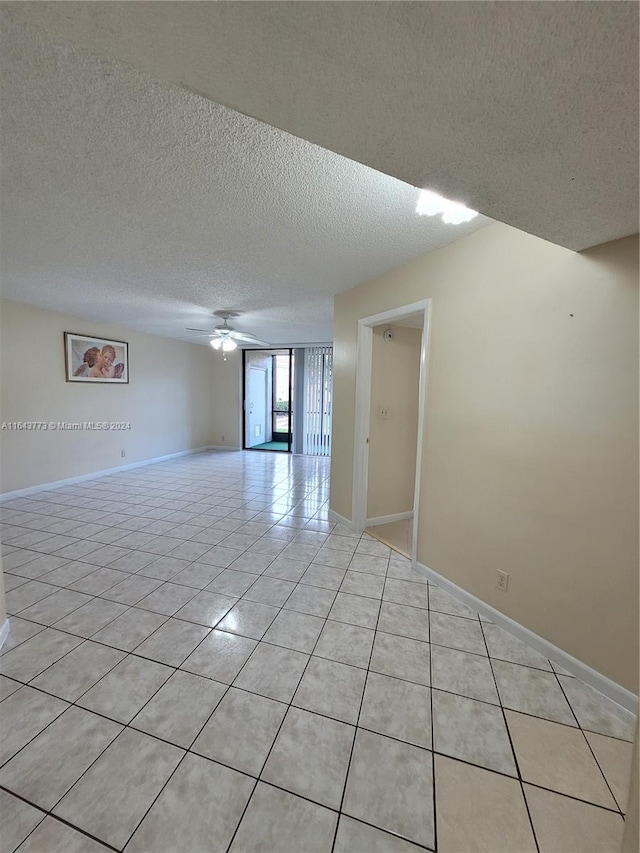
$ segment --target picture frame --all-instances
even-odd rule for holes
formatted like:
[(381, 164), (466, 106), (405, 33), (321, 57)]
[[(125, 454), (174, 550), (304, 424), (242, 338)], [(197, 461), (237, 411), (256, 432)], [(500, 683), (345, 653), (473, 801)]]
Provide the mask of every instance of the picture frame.
[(129, 384), (129, 367), (128, 344), (129, 343), (68, 332), (64, 332), (65, 376), (67, 382), (84, 382), (96, 384)]

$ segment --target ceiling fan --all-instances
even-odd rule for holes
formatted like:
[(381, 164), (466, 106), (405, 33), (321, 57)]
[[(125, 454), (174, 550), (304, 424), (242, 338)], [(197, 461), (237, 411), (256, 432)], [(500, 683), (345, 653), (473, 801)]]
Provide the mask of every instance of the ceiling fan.
[(272, 344), (259, 340), (254, 334), (241, 332), (228, 324), (228, 319), (238, 316), (238, 312), (226, 311), (216, 311), (215, 316), (222, 318), (223, 322), (219, 324), (210, 332), (201, 329), (187, 328), (187, 331), (202, 333), (199, 336), (207, 336), (211, 339), (209, 344), (216, 349), (221, 349), (225, 352), (231, 351), (237, 348), (238, 342), (258, 346), (264, 346), (268, 347)]

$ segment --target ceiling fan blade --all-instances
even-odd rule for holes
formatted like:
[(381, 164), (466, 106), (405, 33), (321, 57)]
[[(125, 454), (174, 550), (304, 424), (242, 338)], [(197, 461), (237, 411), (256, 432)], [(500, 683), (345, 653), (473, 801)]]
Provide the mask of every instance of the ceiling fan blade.
[(251, 333), (244, 333), (239, 331), (235, 329), (228, 328), (227, 332), (230, 337), (234, 337), (240, 339), (242, 338), (248, 340), (257, 340), (256, 336)]
[(260, 340), (254, 335), (250, 333), (244, 333), (234, 330), (229, 333), (230, 337), (241, 342), (250, 343), (262, 346), (270, 346), (270, 344), (266, 342)]
[(199, 332), (205, 334), (211, 334), (211, 333), (205, 330), (187, 327), (186, 328), (187, 331)]

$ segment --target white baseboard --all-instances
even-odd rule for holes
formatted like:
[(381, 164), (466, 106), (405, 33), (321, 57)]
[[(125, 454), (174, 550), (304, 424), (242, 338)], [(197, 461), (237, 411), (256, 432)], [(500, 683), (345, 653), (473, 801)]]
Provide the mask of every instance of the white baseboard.
[(212, 445), (206, 449), (221, 451), (233, 451), (237, 452), (242, 450), (242, 448), (238, 446), (218, 445)]
[(462, 603), (489, 619), (540, 653), (546, 658), (557, 664), (625, 709), (635, 714), (638, 714), (638, 696), (590, 667), (537, 634), (516, 622), (493, 607), (421, 563), (416, 563), (416, 570), (426, 578), (445, 590)]
[(375, 526), (410, 519), (413, 517), (413, 511), (407, 511), (388, 515), (370, 518), (367, 518), (366, 523), (367, 527)]
[(0, 503), (20, 497), (27, 496), (42, 491), (54, 489), (67, 485), (71, 485), (85, 481), (106, 476), (188, 455), (204, 452), (214, 449), (219, 449), (209, 445), (190, 450), (182, 451), (137, 462), (125, 464), (114, 468), (101, 470), (57, 481), (49, 482), (26, 488), (0, 494)]
[(0, 649), (1, 649), (9, 634), (10, 628), (9, 619), (6, 617), (0, 629)]
[(330, 509), (329, 508), (328, 514), (329, 520), (340, 524), (348, 529), (354, 533), (354, 535), (360, 535), (361, 531), (357, 531), (354, 527), (349, 519), (347, 519), (336, 512)]

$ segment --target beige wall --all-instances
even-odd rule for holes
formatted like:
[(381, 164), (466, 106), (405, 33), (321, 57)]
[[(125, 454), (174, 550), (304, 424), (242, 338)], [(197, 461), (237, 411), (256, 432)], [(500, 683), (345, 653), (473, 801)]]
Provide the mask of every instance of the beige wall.
[[(350, 519), (351, 513), (357, 319), (432, 296), (432, 319), (418, 553), (418, 560), (625, 687), (638, 692), (638, 237), (632, 237), (577, 254), (504, 225), (497, 223), (335, 298), (334, 407), (331, 508)], [(494, 587), (497, 568), (511, 573), (508, 594)]]
[[(369, 459), (367, 519), (413, 510), (417, 433), (418, 399), (421, 342), (422, 330), (387, 324), (373, 328)], [(392, 328), (394, 336), (392, 341), (386, 343), (383, 337), (384, 329)], [(388, 407), (390, 416), (386, 419), (379, 416), (379, 407)]]
[(214, 351), (212, 379), (215, 392), (213, 403), (212, 427), (213, 445), (238, 449), (242, 447), (242, 351), (238, 349), (227, 354), (227, 360), (223, 361), (221, 352)]
[[(0, 436), (1, 466), (1, 491), (7, 492), (212, 444), (213, 377), (212, 373), (213, 353), (210, 348), (144, 334), (113, 325), (99, 324), (4, 300), (0, 306), (0, 337), (1, 421), (131, 422), (131, 431), (1, 431)], [(71, 383), (65, 382), (63, 335), (64, 330), (129, 342), (130, 380), (129, 385)], [(120, 458), (123, 448), (127, 457)]]

